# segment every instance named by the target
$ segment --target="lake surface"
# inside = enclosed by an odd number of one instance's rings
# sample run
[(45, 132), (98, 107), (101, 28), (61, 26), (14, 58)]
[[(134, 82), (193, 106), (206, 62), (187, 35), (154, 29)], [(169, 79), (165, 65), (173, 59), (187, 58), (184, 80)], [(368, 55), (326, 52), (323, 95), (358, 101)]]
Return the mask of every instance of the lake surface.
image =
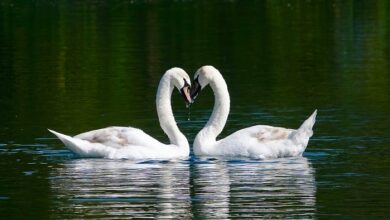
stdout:
[[(300, 218), (305, 219), (328, 218), (390, 218), (390, 95), (389, 50), (390, 3), (386, 1), (132, 1), (8, 1), (0, 2), (0, 214), (3, 219), (26, 218), (48, 219), (99, 218), (123, 219), (128, 218), (222, 219), (237, 218)], [(191, 76), (201, 65), (211, 64), (220, 70), (228, 83), (231, 99), (231, 114), (221, 137), (248, 126), (262, 124), (296, 128), (317, 108), (318, 117), (311, 140), (303, 157), (260, 161), (237, 158), (198, 158), (192, 155), (187, 160), (134, 162), (125, 160), (88, 159), (77, 158), (45, 129), (49, 128), (71, 135), (113, 125), (138, 127), (160, 140), (169, 142), (159, 126), (155, 106), (155, 94), (160, 77), (169, 68), (174, 66), (183, 67)], [(205, 89), (188, 112), (179, 94), (173, 94), (174, 111), (180, 128), (191, 142), (207, 120), (212, 110), (213, 96), (210, 89)]]

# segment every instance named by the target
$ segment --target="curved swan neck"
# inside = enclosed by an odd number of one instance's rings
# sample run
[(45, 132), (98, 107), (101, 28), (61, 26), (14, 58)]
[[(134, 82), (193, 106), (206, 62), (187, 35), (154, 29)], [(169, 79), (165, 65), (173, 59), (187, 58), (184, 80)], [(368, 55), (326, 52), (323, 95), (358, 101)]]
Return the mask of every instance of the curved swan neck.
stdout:
[(172, 78), (171, 74), (165, 74), (160, 81), (157, 92), (156, 99), (156, 106), (160, 125), (163, 130), (168, 137), (171, 143), (180, 147), (189, 148), (189, 143), (185, 136), (182, 134), (177, 125), (174, 117), (171, 105), (171, 96), (174, 89), (174, 86), (172, 82)]
[(226, 82), (225, 81), (220, 73), (215, 73), (214, 77), (210, 81), (210, 85), (213, 91), (215, 101), (213, 111), (207, 123), (203, 129), (199, 132), (194, 141), (194, 145), (201, 146), (206, 144), (210, 144), (216, 141), (216, 137), (221, 133), (226, 123), (229, 114), (230, 108), (230, 99), (228, 91)]

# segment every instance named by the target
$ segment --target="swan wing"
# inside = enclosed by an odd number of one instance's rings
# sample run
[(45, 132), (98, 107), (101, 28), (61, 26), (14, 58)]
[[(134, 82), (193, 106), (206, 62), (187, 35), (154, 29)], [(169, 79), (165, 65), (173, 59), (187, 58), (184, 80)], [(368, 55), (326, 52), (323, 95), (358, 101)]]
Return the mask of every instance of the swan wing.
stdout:
[(104, 145), (110, 147), (118, 149), (128, 146), (133, 146), (131, 145), (140, 146), (161, 146), (161, 142), (152, 137), (144, 132), (140, 129), (135, 128), (131, 127), (110, 127), (87, 132), (74, 136), (75, 138), (87, 141), (91, 143), (99, 143)]
[(77, 155), (81, 157), (98, 157), (96, 158), (105, 157), (113, 153), (114, 149), (109, 147), (107, 147), (99, 143), (93, 143), (88, 141), (73, 137), (48, 129), (49, 131), (58, 137), (69, 150), (70, 150)]
[(308, 143), (309, 139), (313, 133), (312, 129), (315, 122), (317, 111), (313, 111), (315, 112), (306, 120), (303, 123), (298, 129), (292, 129), (262, 125), (253, 126), (248, 128), (242, 129), (217, 142), (214, 148), (217, 152), (216, 153), (220, 155), (226, 155), (245, 156), (262, 159), (267, 158), (275, 158), (302, 155)]
[(225, 156), (238, 156), (255, 158), (259, 159), (272, 158), (287, 156), (296, 150), (291, 147), (289, 136), (294, 130), (292, 129), (262, 125), (258, 125), (239, 130), (228, 136), (216, 142), (212, 150), (211, 154)]
[(232, 142), (233, 140), (252, 141), (256, 143), (264, 144), (270, 141), (280, 140), (287, 139), (290, 134), (295, 130), (291, 129), (279, 127), (275, 127), (264, 125), (257, 125), (251, 127), (245, 128), (237, 131), (223, 139), (223, 140), (228, 142)]
[[(121, 128), (117, 127), (115, 132), (110, 128), (101, 129), (80, 134), (74, 137), (69, 136), (49, 129), (49, 131), (58, 137), (72, 152), (81, 157), (109, 158), (110, 159), (129, 159), (133, 160), (154, 159), (166, 159), (185, 158), (188, 156), (188, 152), (175, 145), (166, 145), (159, 142), (145, 133), (138, 133), (142, 130), (131, 128)], [(131, 144), (123, 146), (122, 143), (123, 140), (117, 140), (116, 138), (122, 139), (131, 138), (129, 134), (136, 135), (140, 135), (139, 138), (145, 142), (149, 139), (148, 145), (143, 145)], [(103, 142), (97, 142), (93, 135), (98, 135)], [(106, 134), (107, 131), (110, 131), (111, 136), (104, 137), (99, 135)], [(128, 135), (125, 137), (119, 137), (116, 132), (122, 132), (121, 135)], [(138, 139), (132, 139), (134, 144)], [(141, 141), (137, 142), (141, 144)]]

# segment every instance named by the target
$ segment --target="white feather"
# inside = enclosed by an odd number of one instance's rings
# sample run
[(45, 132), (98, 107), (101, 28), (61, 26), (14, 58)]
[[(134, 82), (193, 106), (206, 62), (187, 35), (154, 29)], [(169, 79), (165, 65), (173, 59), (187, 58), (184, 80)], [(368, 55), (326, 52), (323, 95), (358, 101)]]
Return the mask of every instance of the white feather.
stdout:
[(180, 131), (174, 118), (171, 106), (171, 97), (174, 87), (181, 89), (184, 84), (184, 79), (189, 83), (189, 78), (186, 72), (179, 68), (172, 68), (165, 73), (160, 81), (156, 98), (156, 104), (160, 125), (169, 138), (172, 144), (164, 144), (139, 129), (131, 127), (110, 127), (86, 132), (72, 137), (50, 130), (49, 131), (56, 135), (72, 152), (81, 157), (96, 157), (116, 159), (121, 159), (123, 158), (135, 160), (150, 159), (166, 159), (185, 158), (189, 156), (189, 145), (187, 139)]
[(314, 112), (297, 130), (278, 127), (274, 127), (265, 125), (258, 125), (250, 127), (237, 131), (230, 135), (217, 141), (216, 138), (222, 131), (226, 123), (230, 108), (230, 99), (226, 83), (219, 71), (211, 66), (204, 66), (199, 69), (196, 74), (201, 85), (203, 87), (209, 84), (214, 92), (215, 100), (214, 108), (211, 116), (204, 128), (197, 134), (193, 145), (195, 154), (199, 156), (225, 156), (232, 157), (236, 156), (260, 159), (274, 158), (296, 156), (301, 156), (307, 146), (309, 139), (313, 133), (312, 128), (314, 124), (317, 111)]

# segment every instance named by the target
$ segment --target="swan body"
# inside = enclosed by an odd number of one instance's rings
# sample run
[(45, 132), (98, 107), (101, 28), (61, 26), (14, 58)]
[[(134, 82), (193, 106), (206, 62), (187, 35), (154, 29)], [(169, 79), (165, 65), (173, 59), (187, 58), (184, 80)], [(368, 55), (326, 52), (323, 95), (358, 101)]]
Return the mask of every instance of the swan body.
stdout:
[(188, 74), (183, 70), (179, 68), (172, 68), (165, 73), (161, 79), (157, 90), (156, 103), (160, 125), (169, 138), (172, 144), (164, 144), (139, 129), (131, 127), (110, 127), (91, 131), (80, 134), (73, 137), (59, 133), (53, 130), (49, 130), (61, 140), (72, 152), (81, 157), (92, 157), (116, 159), (130, 159), (134, 160), (149, 159), (167, 159), (184, 158), (189, 156), (189, 143), (185, 136), (180, 132), (173, 115), (171, 104), (171, 95), (175, 87), (179, 89), (187, 104), (191, 102), (189, 91), (190, 83)]
[(216, 140), (217, 136), (221, 133), (226, 123), (230, 108), (230, 99), (226, 83), (219, 71), (211, 66), (203, 66), (196, 72), (195, 77), (191, 91), (191, 98), (195, 99), (198, 94), (205, 86), (210, 85), (214, 93), (215, 101), (213, 111), (210, 118), (204, 128), (196, 135), (193, 146), (194, 152), (197, 156), (217, 156), (240, 157), (248, 157), (256, 159), (264, 159), (284, 157), (298, 156), (302, 155), (308, 143), (309, 139), (313, 133), (312, 128), (315, 122), (317, 110), (297, 129), (291, 129), (279, 127), (274, 127), (266, 125), (258, 125), (242, 129), (220, 140)]

